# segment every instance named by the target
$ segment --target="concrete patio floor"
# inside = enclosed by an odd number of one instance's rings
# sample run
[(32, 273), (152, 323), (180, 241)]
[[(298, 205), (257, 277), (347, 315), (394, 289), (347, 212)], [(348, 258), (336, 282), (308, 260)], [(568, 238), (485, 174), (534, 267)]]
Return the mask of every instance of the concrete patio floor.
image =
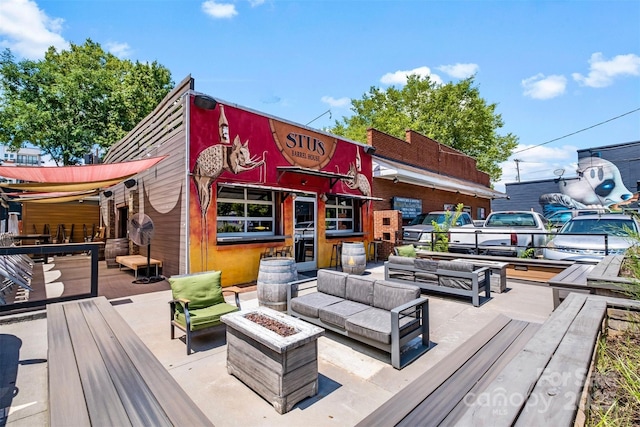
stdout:
[[(171, 374), (216, 426), (353, 426), (419, 375), (450, 354), (454, 349), (487, 325), (500, 314), (516, 319), (542, 323), (553, 309), (551, 288), (509, 280), (507, 293), (497, 294), (476, 309), (469, 300), (429, 295), (431, 350), (402, 370), (392, 368), (387, 354), (330, 332), (319, 339), (319, 392), (317, 396), (303, 400), (288, 413), (281, 415), (268, 403), (237, 379), (227, 373), (225, 336), (222, 330), (194, 339), (194, 353), (187, 356), (184, 342), (180, 339), (170, 340), (168, 300), (172, 297), (170, 291), (161, 291), (111, 300), (116, 309)], [(14, 372), (2, 375), (15, 375), (15, 390), (0, 389), (0, 402), (7, 402), (6, 393), (13, 393), (9, 408), (0, 408), (0, 424), (13, 427), (47, 425), (47, 322), (41, 313), (39, 318), (9, 323), (0, 317), (0, 341), (20, 347), (14, 358)], [(241, 295), (243, 309), (257, 307), (256, 291), (250, 291)], [(376, 277), (384, 277), (384, 267), (380, 264), (369, 264), (366, 274)], [(2, 368), (12, 364), (3, 359)], [(6, 348), (0, 347), (4, 359)]]

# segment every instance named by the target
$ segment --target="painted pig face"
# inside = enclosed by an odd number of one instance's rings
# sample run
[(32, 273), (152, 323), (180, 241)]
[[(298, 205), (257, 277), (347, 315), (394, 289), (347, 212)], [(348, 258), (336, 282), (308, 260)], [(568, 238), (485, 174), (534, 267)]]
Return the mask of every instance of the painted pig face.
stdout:
[(612, 163), (606, 160), (596, 157), (587, 157), (579, 160), (577, 172), (581, 178), (580, 179), (564, 181), (566, 185), (560, 184), (560, 190), (561, 192), (586, 205), (595, 205), (608, 206), (619, 203), (629, 199), (634, 196), (625, 186), (622, 181), (619, 169)]

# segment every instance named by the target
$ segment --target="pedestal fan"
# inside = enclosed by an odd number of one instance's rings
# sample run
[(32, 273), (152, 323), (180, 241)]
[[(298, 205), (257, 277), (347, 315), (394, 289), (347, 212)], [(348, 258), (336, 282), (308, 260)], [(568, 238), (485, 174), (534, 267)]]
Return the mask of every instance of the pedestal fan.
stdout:
[(150, 217), (145, 214), (139, 213), (135, 213), (129, 221), (128, 228), (129, 238), (136, 244), (140, 246), (147, 246), (147, 258), (146, 277), (132, 281), (135, 283), (152, 283), (164, 280), (164, 278), (160, 276), (150, 276), (150, 266), (151, 262), (150, 249), (151, 245), (150, 245), (154, 232), (154, 224)]

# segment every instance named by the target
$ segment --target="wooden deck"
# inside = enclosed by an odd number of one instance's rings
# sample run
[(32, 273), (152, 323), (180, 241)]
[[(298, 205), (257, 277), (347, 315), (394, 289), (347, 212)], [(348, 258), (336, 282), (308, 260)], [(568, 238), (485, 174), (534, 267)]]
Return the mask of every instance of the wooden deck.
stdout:
[(104, 297), (99, 297), (75, 302), (53, 304), (47, 305), (48, 340), (49, 412), (50, 426), (115, 426), (144, 425), (164, 426), (179, 425), (213, 425)]

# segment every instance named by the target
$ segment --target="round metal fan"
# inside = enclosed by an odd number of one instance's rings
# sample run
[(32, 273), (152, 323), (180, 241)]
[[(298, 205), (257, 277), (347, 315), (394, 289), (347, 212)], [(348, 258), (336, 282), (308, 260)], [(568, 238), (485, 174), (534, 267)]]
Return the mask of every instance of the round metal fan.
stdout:
[(137, 213), (130, 218), (128, 225), (128, 230), (129, 238), (136, 244), (140, 246), (147, 246), (147, 264), (146, 277), (134, 281), (133, 283), (151, 283), (160, 281), (165, 279), (163, 277), (157, 276), (151, 277), (150, 274), (151, 254), (151, 241), (154, 234), (154, 224), (151, 218), (145, 214)]
[(140, 246), (149, 246), (154, 233), (154, 224), (150, 217), (145, 214), (139, 213), (135, 213), (129, 221), (128, 228), (129, 238), (135, 243)]

